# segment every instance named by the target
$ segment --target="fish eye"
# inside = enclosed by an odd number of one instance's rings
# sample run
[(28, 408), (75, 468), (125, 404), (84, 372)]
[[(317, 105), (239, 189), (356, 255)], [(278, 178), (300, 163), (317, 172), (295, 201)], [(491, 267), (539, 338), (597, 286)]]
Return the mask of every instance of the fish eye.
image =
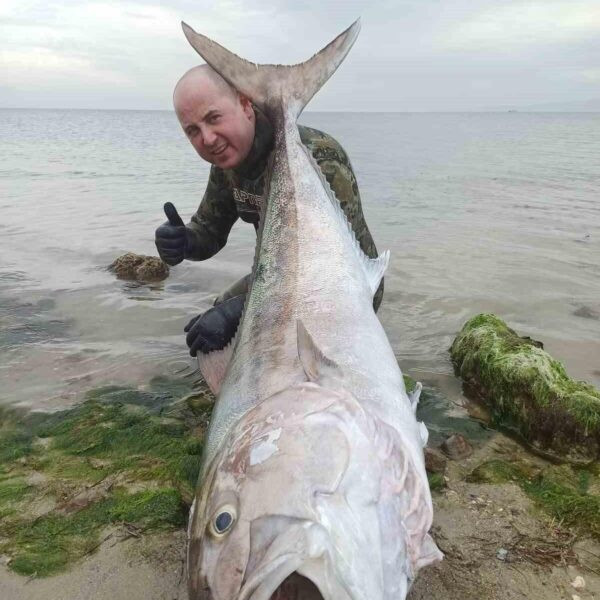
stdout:
[(212, 537), (219, 539), (229, 532), (235, 522), (237, 515), (236, 509), (230, 505), (225, 505), (215, 512), (208, 525), (208, 530)]

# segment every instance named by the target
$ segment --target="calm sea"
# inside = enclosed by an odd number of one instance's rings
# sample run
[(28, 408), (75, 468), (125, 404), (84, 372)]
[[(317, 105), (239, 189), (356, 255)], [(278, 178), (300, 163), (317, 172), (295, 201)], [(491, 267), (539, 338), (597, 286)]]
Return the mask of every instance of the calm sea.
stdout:
[[(571, 375), (600, 385), (600, 114), (475, 113), (471, 114), (372, 114), (306, 113), (301, 122), (330, 132), (348, 151), (359, 180), (365, 215), (379, 250), (390, 248), (392, 255), (380, 317), (405, 372), (460, 396), (460, 386), (453, 377), (447, 349), (467, 318), (482, 311), (494, 311), (518, 331), (543, 341), (547, 350), (564, 363)], [(165, 220), (161, 205), (170, 200), (187, 219), (199, 205), (209, 170), (193, 152), (171, 112), (22, 110), (0, 110), (0, 403), (15, 402), (50, 408), (71, 404), (93, 386), (110, 383), (142, 384), (155, 374), (172, 374), (195, 363), (187, 354), (182, 328), (190, 317), (209, 307), (216, 293), (250, 269), (255, 237), (252, 227), (240, 221), (233, 229), (227, 247), (209, 262), (187, 262), (172, 269), (170, 279), (159, 285), (140, 285), (119, 281), (104, 268), (125, 251), (154, 254), (154, 229)]]

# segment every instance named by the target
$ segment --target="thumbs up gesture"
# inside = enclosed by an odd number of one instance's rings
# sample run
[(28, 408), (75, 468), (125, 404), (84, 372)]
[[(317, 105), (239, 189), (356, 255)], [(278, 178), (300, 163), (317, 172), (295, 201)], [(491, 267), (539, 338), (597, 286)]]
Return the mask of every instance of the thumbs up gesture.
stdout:
[(186, 228), (174, 205), (170, 202), (164, 203), (164, 211), (168, 220), (156, 229), (155, 236), (155, 242), (160, 258), (169, 265), (173, 266), (182, 262), (185, 257), (185, 252), (187, 236)]

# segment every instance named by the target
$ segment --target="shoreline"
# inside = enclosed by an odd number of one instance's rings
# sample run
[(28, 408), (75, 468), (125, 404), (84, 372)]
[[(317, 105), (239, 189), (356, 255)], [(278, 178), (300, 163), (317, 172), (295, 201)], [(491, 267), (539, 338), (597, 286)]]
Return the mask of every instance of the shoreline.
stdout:
[[(450, 600), (522, 600), (570, 599), (575, 595), (584, 600), (591, 600), (600, 594), (600, 541), (585, 536), (573, 537), (573, 532), (542, 513), (515, 483), (485, 484), (465, 481), (466, 474), (491, 457), (532, 460), (521, 446), (498, 432), (467, 459), (449, 462), (445, 488), (433, 492), (434, 510), (433, 536), (445, 555), (443, 562), (421, 570), (408, 596), (409, 600), (428, 600), (435, 597)], [(187, 600), (184, 566), (185, 554), (185, 532), (183, 528), (168, 532), (132, 536), (122, 529), (114, 528), (107, 532), (97, 550), (76, 563), (66, 572), (48, 578), (33, 578), (16, 575), (8, 570), (5, 564), (0, 565), (0, 596), (18, 600), (82, 600), (92, 597), (97, 600)], [(582, 576), (586, 586), (584, 590), (576, 590), (570, 585)], [(507, 553), (504, 559), (499, 558), (504, 549)]]
[[(51, 421), (40, 430), (39, 417), (28, 419), (33, 436), (16, 436), (11, 460), (4, 460), (0, 480), (0, 508), (15, 528), (0, 530), (0, 596), (18, 600), (77, 600), (92, 597), (99, 600), (187, 599), (184, 559), (186, 539), (185, 528), (200, 448), (212, 401), (201, 381), (157, 379), (146, 390), (107, 387), (91, 392), (85, 403), (62, 414), (47, 415)], [(569, 493), (573, 475), (534, 454), (505, 434), (483, 427), (480, 407), (470, 406), (477, 420), (465, 420), (464, 431), (474, 451), (466, 459), (448, 460), (444, 471), (432, 479), (434, 511), (433, 536), (445, 555), (443, 562), (420, 571), (408, 600), (424, 600), (439, 596), (449, 600), (544, 600), (551, 598), (590, 600), (600, 594), (600, 538), (582, 535), (580, 524), (552, 514), (554, 507), (531, 493), (527, 478), (519, 478), (501, 465), (516, 465), (532, 477), (553, 477)], [(76, 553), (60, 558), (58, 563), (48, 562), (44, 544), (32, 549), (40, 521), (67, 523), (76, 518), (94, 535)], [(457, 428), (462, 422), (440, 388), (425, 384), (421, 416), (434, 428), (436, 422)], [(123, 435), (133, 426), (136, 438), (147, 436), (152, 448), (163, 447), (149, 463), (144, 449)], [(600, 498), (600, 472), (588, 474), (585, 484), (590, 493)], [(12, 425), (5, 412), (0, 414), (0, 452)], [(17, 534), (25, 526), (27, 547), (7, 544), (7, 533)], [(52, 544), (79, 544), (76, 530), (62, 538), (52, 538)], [(17, 482), (24, 482), (7, 505), (5, 491)], [(194, 459), (183, 471), (163, 466), (180, 464), (185, 455)], [(578, 575), (584, 578), (587, 589), (578, 591), (570, 586)], [(158, 498), (179, 498), (178, 504), (151, 504)], [(47, 565), (49, 576), (40, 577), (34, 564)], [(164, 446), (166, 432), (180, 442), (175, 446)], [(98, 518), (98, 506), (107, 506), (109, 517)], [(13, 572), (19, 555), (25, 575)], [(437, 446), (441, 435), (438, 429), (429, 445)], [(439, 416), (444, 400), (449, 414)], [(113, 432), (108, 438), (103, 435), (107, 428)], [(22, 562), (24, 549), (29, 562)], [(200, 446), (192, 446), (190, 435)]]

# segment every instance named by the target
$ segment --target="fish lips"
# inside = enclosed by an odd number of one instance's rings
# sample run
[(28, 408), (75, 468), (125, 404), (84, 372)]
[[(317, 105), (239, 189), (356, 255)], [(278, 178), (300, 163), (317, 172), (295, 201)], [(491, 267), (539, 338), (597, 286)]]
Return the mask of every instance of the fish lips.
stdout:
[[(239, 594), (239, 600), (270, 600), (292, 574), (297, 574), (308, 580), (317, 588), (322, 600), (351, 600), (352, 597), (337, 576), (331, 559), (332, 551), (329, 535), (323, 526), (314, 522), (303, 520), (288, 526), (285, 532), (279, 535), (272, 541), (258, 565), (246, 577)], [(318, 600), (316, 595), (313, 600)]]
[[(273, 562), (256, 572), (249, 578), (240, 591), (239, 600), (269, 600), (275, 596), (278, 590), (282, 589), (290, 576), (297, 574), (310, 582), (314, 594), (309, 597), (315, 600), (354, 600), (352, 596), (345, 587), (328, 569), (327, 561), (321, 560), (311, 560), (300, 554), (281, 555), (278, 560)], [(276, 595), (277, 598), (284, 598), (288, 596), (283, 592), (282, 596)], [(314, 595), (317, 590), (318, 596)]]

